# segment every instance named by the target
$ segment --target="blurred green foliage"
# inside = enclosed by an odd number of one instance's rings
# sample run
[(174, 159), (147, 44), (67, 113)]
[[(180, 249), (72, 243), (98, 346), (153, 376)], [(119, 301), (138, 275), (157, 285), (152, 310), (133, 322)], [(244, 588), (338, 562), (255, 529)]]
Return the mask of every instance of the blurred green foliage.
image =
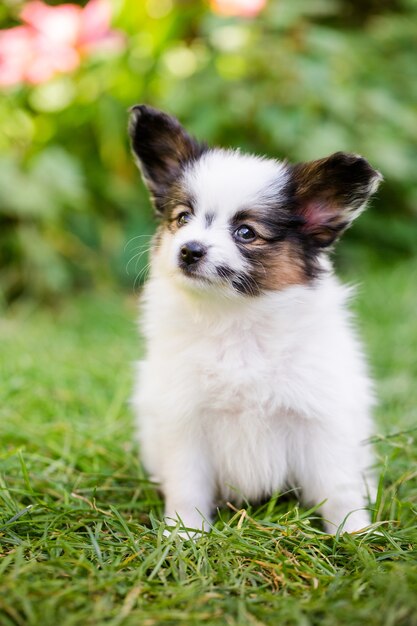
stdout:
[[(335, 0), (269, 0), (266, 8), (256, 19), (226, 18), (214, 14), (206, 3), (181, 0), (115, 0), (113, 26), (126, 34), (126, 49), (116, 54), (99, 54), (85, 60), (76, 72), (55, 77), (42, 85), (7, 88), (0, 98), (0, 257), (2, 298), (7, 302), (24, 295), (50, 300), (79, 288), (96, 287), (111, 281), (130, 286), (143, 275), (144, 258), (139, 255), (154, 227), (149, 201), (130, 156), (126, 133), (127, 108), (136, 102), (146, 102), (174, 113), (197, 136), (210, 142), (297, 160), (316, 159), (338, 149), (362, 153), (384, 174), (385, 182), (372, 209), (361, 218), (347, 237), (352, 249), (365, 245), (383, 260), (398, 254), (414, 254), (417, 247), (417, 47), (417, 1)], [(17, 24), (18, 5), (10, 0), (0, 8), (1, 27)]]

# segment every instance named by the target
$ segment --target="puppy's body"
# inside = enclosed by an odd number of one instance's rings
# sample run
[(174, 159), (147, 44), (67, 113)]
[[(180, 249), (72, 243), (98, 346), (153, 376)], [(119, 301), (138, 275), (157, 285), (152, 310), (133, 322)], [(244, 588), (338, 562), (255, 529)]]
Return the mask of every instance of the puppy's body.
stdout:
[[(228, 151), (200, 149), (173, 119), (147, 107), (135, 108), (131, 130), (133, 147), (162, 219), (153, 247), (150, 279), (145, 288), (143, 307), (143, 328), (147, 342), (147, 356), (139, 366), (134, 402), (137, 414), (142, 454), (146, 468), (161, 484), (166, 500), (166, 518), (181, 519), (186, 527), (201, 528), (203, 518), (210, 519), (217, 501), (257, 500), (284, 488), (298, 488), (305, 503), (319, 504), (328, 530), (333, 531), (344, 522), (344, 530), (353, 531), (368, 525), (367, 484), (365, 476), (372, 460), (365, 442), (371, 432), (372, 393), (362, 353), (352, 329), (346, 303), (349, 293), (334, 277), (325, 250), (363, 205), (380, 178), (363, 159), (342, 155), (298, 167)], [(169, 165), (164, 161), (168, 143)]]

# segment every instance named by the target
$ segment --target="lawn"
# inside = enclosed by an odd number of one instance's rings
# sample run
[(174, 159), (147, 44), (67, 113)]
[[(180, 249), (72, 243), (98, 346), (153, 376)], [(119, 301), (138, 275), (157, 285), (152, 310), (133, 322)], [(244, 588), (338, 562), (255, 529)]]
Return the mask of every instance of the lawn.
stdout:
[(1, 417), (0, 484), (0, 626), (58, 626), (82, 625), (143, 626), (185, 624), (240, 625), (413, 626), (417, 621), (417, 262), (408, 260), (381, 268), (364, 264), (352, 274), (361, 281), (356, 307), (361, 332), (367, 344), (380, 398), (374, 442), (381, 480), (372, 529), (356, 536), (325, 536), (316, 513), (299, 508), (292, 497), (274, 498), (258, 509), (222, 510), (211, 534), (194, 543), (181, 541), (174, 533), (168, 540), (163, 534), (161, 499), (141, 468), (133, 437), (132, 416), (127, 403), (132, 379), (131, 363), (141, 352), (135, 324), (136, 298), (104, 293), (79, 296), (51, 310), (21, 303), (0, 320)]

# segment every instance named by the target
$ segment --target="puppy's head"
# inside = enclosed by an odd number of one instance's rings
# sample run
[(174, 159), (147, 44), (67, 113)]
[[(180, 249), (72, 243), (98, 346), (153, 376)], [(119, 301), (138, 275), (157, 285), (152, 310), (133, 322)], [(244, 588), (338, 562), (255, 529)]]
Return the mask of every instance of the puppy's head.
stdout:
[(363, 157), (340, 152), (320, 160), (294, 165), (222, 149), (211, 149), (192, 138), (173, 117), (145, 105), (132, 107), (129, 128), (133, 152), (151, 194), (156, 211), (161, 219), (154, 252), (154, 260), (162, 271), (178, 279), (186, 286), (199, 289), (214, 289), (243, 294), (254, 295), (312, 281), (320, 271), (319, 254), (329, 248), (362, 210), (382, 178)]

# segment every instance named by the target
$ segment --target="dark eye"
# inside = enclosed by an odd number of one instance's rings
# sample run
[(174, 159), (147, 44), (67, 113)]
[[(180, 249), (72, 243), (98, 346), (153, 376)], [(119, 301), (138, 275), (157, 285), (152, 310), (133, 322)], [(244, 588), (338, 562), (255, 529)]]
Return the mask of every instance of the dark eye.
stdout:
[(243, 242), (249, 242), (253, 241), (256, 237), (256, 233), (253, 229), (246, 225), (241, 225), (234, 233), (234, 235), (237, 240)]
[(177, 224), (179, 227), (183, 226), (189, 222), (192, 216), (190, 212), (185, 212), (187, 211), (180, 213), (177, 218)]

